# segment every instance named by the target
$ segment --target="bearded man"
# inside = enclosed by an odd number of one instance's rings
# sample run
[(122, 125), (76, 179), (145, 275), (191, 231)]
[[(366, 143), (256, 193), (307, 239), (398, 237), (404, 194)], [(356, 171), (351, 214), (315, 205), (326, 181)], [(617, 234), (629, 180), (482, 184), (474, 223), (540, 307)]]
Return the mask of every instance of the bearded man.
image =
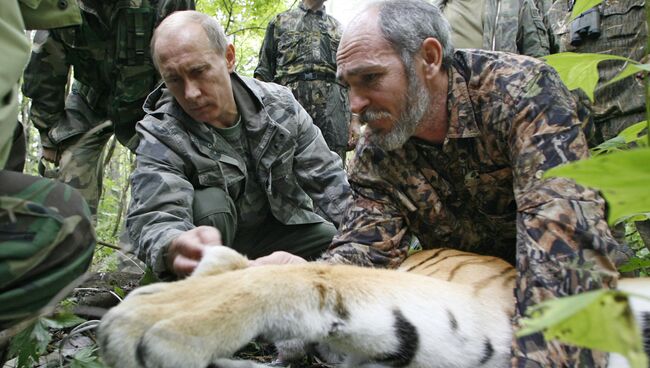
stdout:
[[(542, 62), (526, 56), (472, 49), (455, 50), (450, 40), (450, 26), (438, 8), (424, 0), (392, 0), (372, 4), (355, 18), (344, 32), (337, 54), (337, 77), (349, 90), (350, 108), (368, 128), (358, 144), (349, 169), (349, 177), (353, 198), (331, 247), (322, 258), (330, 263), (348, 263), (378, 267), (397, 267), (413, 247), (452, 247), (501, 257), (517, 265), (514, 329), (527, 308), (544, 300), (615, 285), (617, 277), (614, 259), (626, 259), (622, 247), (613, 239), (605, 219), (605, 202), (596, 191), (580, 186), (570, 179), (542, 177), (549, 168), (588, 157), (587, 143), (580, 124), (585, 117), (554, 70)], [(517, 367), (606, 366), (606, 354), (544, 341), (540, 334), (514, 339), (512, 364)]]

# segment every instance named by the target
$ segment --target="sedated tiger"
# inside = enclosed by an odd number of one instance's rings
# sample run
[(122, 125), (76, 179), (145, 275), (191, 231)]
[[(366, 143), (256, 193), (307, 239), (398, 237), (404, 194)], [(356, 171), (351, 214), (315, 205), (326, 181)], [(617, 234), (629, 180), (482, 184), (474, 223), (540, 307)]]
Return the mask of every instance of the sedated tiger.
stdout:
[[(341, 366), (370, 368), (391, 367), (508, 367), (510, 358), (511, 323), (514, 307), (513, 287), (516, 274), (514, 268), (504, 260), (450, 249), (438, 249), (423, 251), (409, 256), (398, 270), (391, 270), (311, 263), (293, 265), (249, 267), (246, 258), (230, 248), (216, 245), (209, 248), (193, 275), (181, 281), (148, 285), (137, 289), (104, 316), (100, 325), (99, 342), (104, 359), (111, 367), (179, 367), (252, 368), (265, 366), (256, 362), (230, 359), (233, 354), (257, 336), (276, 343), (294, 339), (323, 345), (336, 356), (342, 357)], [(650, 282), (645, 279), (621, 280), (621, 288), (650, 296)], [(633, 299), (632, 305), (641, 321), (650, 308), (647, 302)], [(609, 367), (624, 367), (627, 363), (619, 356), (613, 356)]]

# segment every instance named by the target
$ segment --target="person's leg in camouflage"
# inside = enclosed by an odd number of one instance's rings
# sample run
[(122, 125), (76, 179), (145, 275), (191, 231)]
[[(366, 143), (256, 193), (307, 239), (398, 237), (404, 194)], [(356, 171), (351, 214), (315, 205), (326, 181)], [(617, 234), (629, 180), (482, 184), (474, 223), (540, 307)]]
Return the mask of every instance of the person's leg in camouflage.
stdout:
[(93, 215), (96, 215), (101, 194), (104, 165), (103, 158), (104, 147), (112, 135), (112, 128), (109, 126), (103, 129), (92, 130), (80, 137), (62, 152), (56, 179), (75, 188), (79, 191), (87, 202)]
[(312, 119), (314, 123), (320, 130), (330, 150), (338, 154), (342, 158), (344, 166), (347, 147), (350, 116), (348, 99), (346, 89), (335, 82), (318, 80), (306, 81), (299, 80), (287, 84), (300, 104), (303, 106)]
[(50, 130), (48, 135), (56, 147), (58, 168), (50, 169), (44, 169), (39, 167), (40, 175), (54, 179), (69, 185), (78, 190), (87, 202), (93, 215), (96, 215), (101, 192), (104, 165), (103, 158), (104, 148), (113, 133), (113, 126), (106, 118), (104, 113), (94, 111), (81, 95), (73, 91), (66, 99), (66, 109), (65, 120)]
[(63, 289), (86, 271), (91, 262), (96, 240), (87, 204), (77, 191), (70, 187), (54, 181), (3, 170), (0, 175), (0, 329), (6, 328), (25, 318), (32, 316), (45, 306)]

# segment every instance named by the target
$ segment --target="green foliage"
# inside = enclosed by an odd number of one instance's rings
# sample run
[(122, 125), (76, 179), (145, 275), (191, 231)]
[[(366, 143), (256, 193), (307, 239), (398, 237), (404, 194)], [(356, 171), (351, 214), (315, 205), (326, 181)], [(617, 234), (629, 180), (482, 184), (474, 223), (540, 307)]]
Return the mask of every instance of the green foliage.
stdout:
[(140, 279), (139, 286), (143, 286), (158, 282), (160, 281), (157, 277), (156, 275), (150, 267), (146, 267), (144, 276)]
[(39, 318), (13, 338), (10, 345), (9, 352), (9, 357), (17, 357), (17, 368), (32, 367), (38, 362), (40, 356), (46, 353), (48, 346), (52, 340), (52, 336), (49, 329), (60, 329), (73, 327), (85, 321), (85, 320), (67, 311), (64, 311), (50, 318)]
[(59, 313), (54, 316), (50, 318), (42, 318), (43, 323), (49, 328), (55, 329), (59, 329), (70, 328), (78, 325), (86, 321), (86, 320), (82, 318), (75, 315), (69, 311)]
[(619, 267), (619, 271), (622, 272), (630, 272), (645, 269), (649, 267), (650, 267), (650, 259), (646, 259), (637, 257), (635, 257), (625, 264)]
[(118, 286), (114, 286), (113, 290), (117, 296), (118, 295), (122, 300), (126, 297), (126, 292), (121, 288)]
[(574, 5), (573, 8), (571, 15), (570, 20), (572, 20), (579, 16), (580, 14), (593, 7), (600, 4), (604, 0), (577, 0)]
[(632, 368), (648, 367), (647, 358), (643, 350), (643, 343), (628, 302), (628, 297), (625, 292), (604, 289), (583, 293), (579, 295), (549, 300), (533, 307), (529, 313), (533, 318), (523, 319), (521, 323), (523, 327), (517, 334), (519, 337), (542, 331), (546, 340), (557, 340), (562, 342), (587, 348), (619, 353), (627, 358)]
[(210, 15), (214, 15), (223, 27), (225, 32), (230, 38), (236, 49), (237, 59), (236, 69), (238, 73), (251, 77), (257, 64), (259, 52), (268, 22), (278, 13), (283, 11), (296, 4), (298, 0), (197, 0), (197, 10)]
[(97, 347), (89, 347), (81, 350), (74, 355), (70, 364), (70, 368), (106, 368), (106, 366), (97, 355)]
[(646, 71), (650, 70), (650, 65), (645, 64), (641, 64), (635, 61), (624, 57), (613, 55), (565, 52), (551, 55), (544, 57), (545, 61), (557, 71), (563, 81), (570, 90), (579, 88), (583, 90), (592, 101), (594, 101), (594, 92), (599, 80), (599, 76), (597, 67), (600, 62), (606, 60), (620, 60), (628, 63), (626, 69), (615, 78), (607, 83), (611, 83), (641, 71)]
[(618, 152), (610, 155), (603, 155), (557, 167), (552, 169), (545, 173), (545, 177), (559, 176), (570, 178), (583, 185), (600, 189), (609, 205), (609, 223), (613, 224), (627, 217), (646, 212), (650, 210), (650, 196), (648, 196), (650, 179), (650, 148), (644, 148)]
[[(648, 147), (647, 122), (643, 121), (635, 124), (625, 129), (615, 137), (591, 149), (591, 153), (595, 155), (599, 155), (607, 153), (610, 153), (630, 148), (631, 146), (644, 147)], [(645, 134), (641, 133), (645, 132)]]
[(11, 340), (9, 351), (9, 357), (17, 357), (17, 368), (26, 368), (34, 366), (38, 361), (39, 357), (46, 352), (48, 344), (49, 344), (52, 338), (45, 324), (42, 319), (38, 319), (17, 335)]

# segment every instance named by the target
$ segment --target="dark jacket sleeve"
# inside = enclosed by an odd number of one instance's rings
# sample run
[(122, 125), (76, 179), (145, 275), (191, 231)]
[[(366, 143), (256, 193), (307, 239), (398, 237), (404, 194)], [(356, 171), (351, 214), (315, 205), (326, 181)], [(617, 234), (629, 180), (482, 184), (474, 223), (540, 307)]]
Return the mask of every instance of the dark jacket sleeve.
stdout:
[(66, 59), (66, 52), (64, 44), (56, 37), (56, 31), (39, 30), (35, 33), (33, 50), (28, 64), (24, 72), (22, 90), (24, 95), (31, 98), (30, 119), (41, 135), (41, 142), (46, 147), (53, 147), (54, 144), (50, 140), (47, 134), (51, 128), (65, 117), (65, 108), (66, 88), (70, 66)]
[[(194, 190), (185, 173), (185, 163), (175, 151), (176, 147), (170, 147), (157, 138), (157, 134), (171, 134), (159, 126), (165, 123), (148, 115), (137, 127), (140, 143), (136, 152), (136, 167), (131, 177), (131, 192), (132, 198), (127, 215), (127, 228), (137, 256), (153, 269), (156, 274), (163, 278), (166, 271), (164, 256), (171, 241), (182, 233), (194, 227), (192, 209)], [(141, 125), (148, 119), (149, 124), (146, 128)]]
[(275, 19), (268, 24), (264, 40), (259, 53), (259, 62), (254, 72), (254, 77), (260, 80), (268, 82), (273, 82), (275, 76), (276, 62), (276, 56), (277, 48), (275, 38)]

